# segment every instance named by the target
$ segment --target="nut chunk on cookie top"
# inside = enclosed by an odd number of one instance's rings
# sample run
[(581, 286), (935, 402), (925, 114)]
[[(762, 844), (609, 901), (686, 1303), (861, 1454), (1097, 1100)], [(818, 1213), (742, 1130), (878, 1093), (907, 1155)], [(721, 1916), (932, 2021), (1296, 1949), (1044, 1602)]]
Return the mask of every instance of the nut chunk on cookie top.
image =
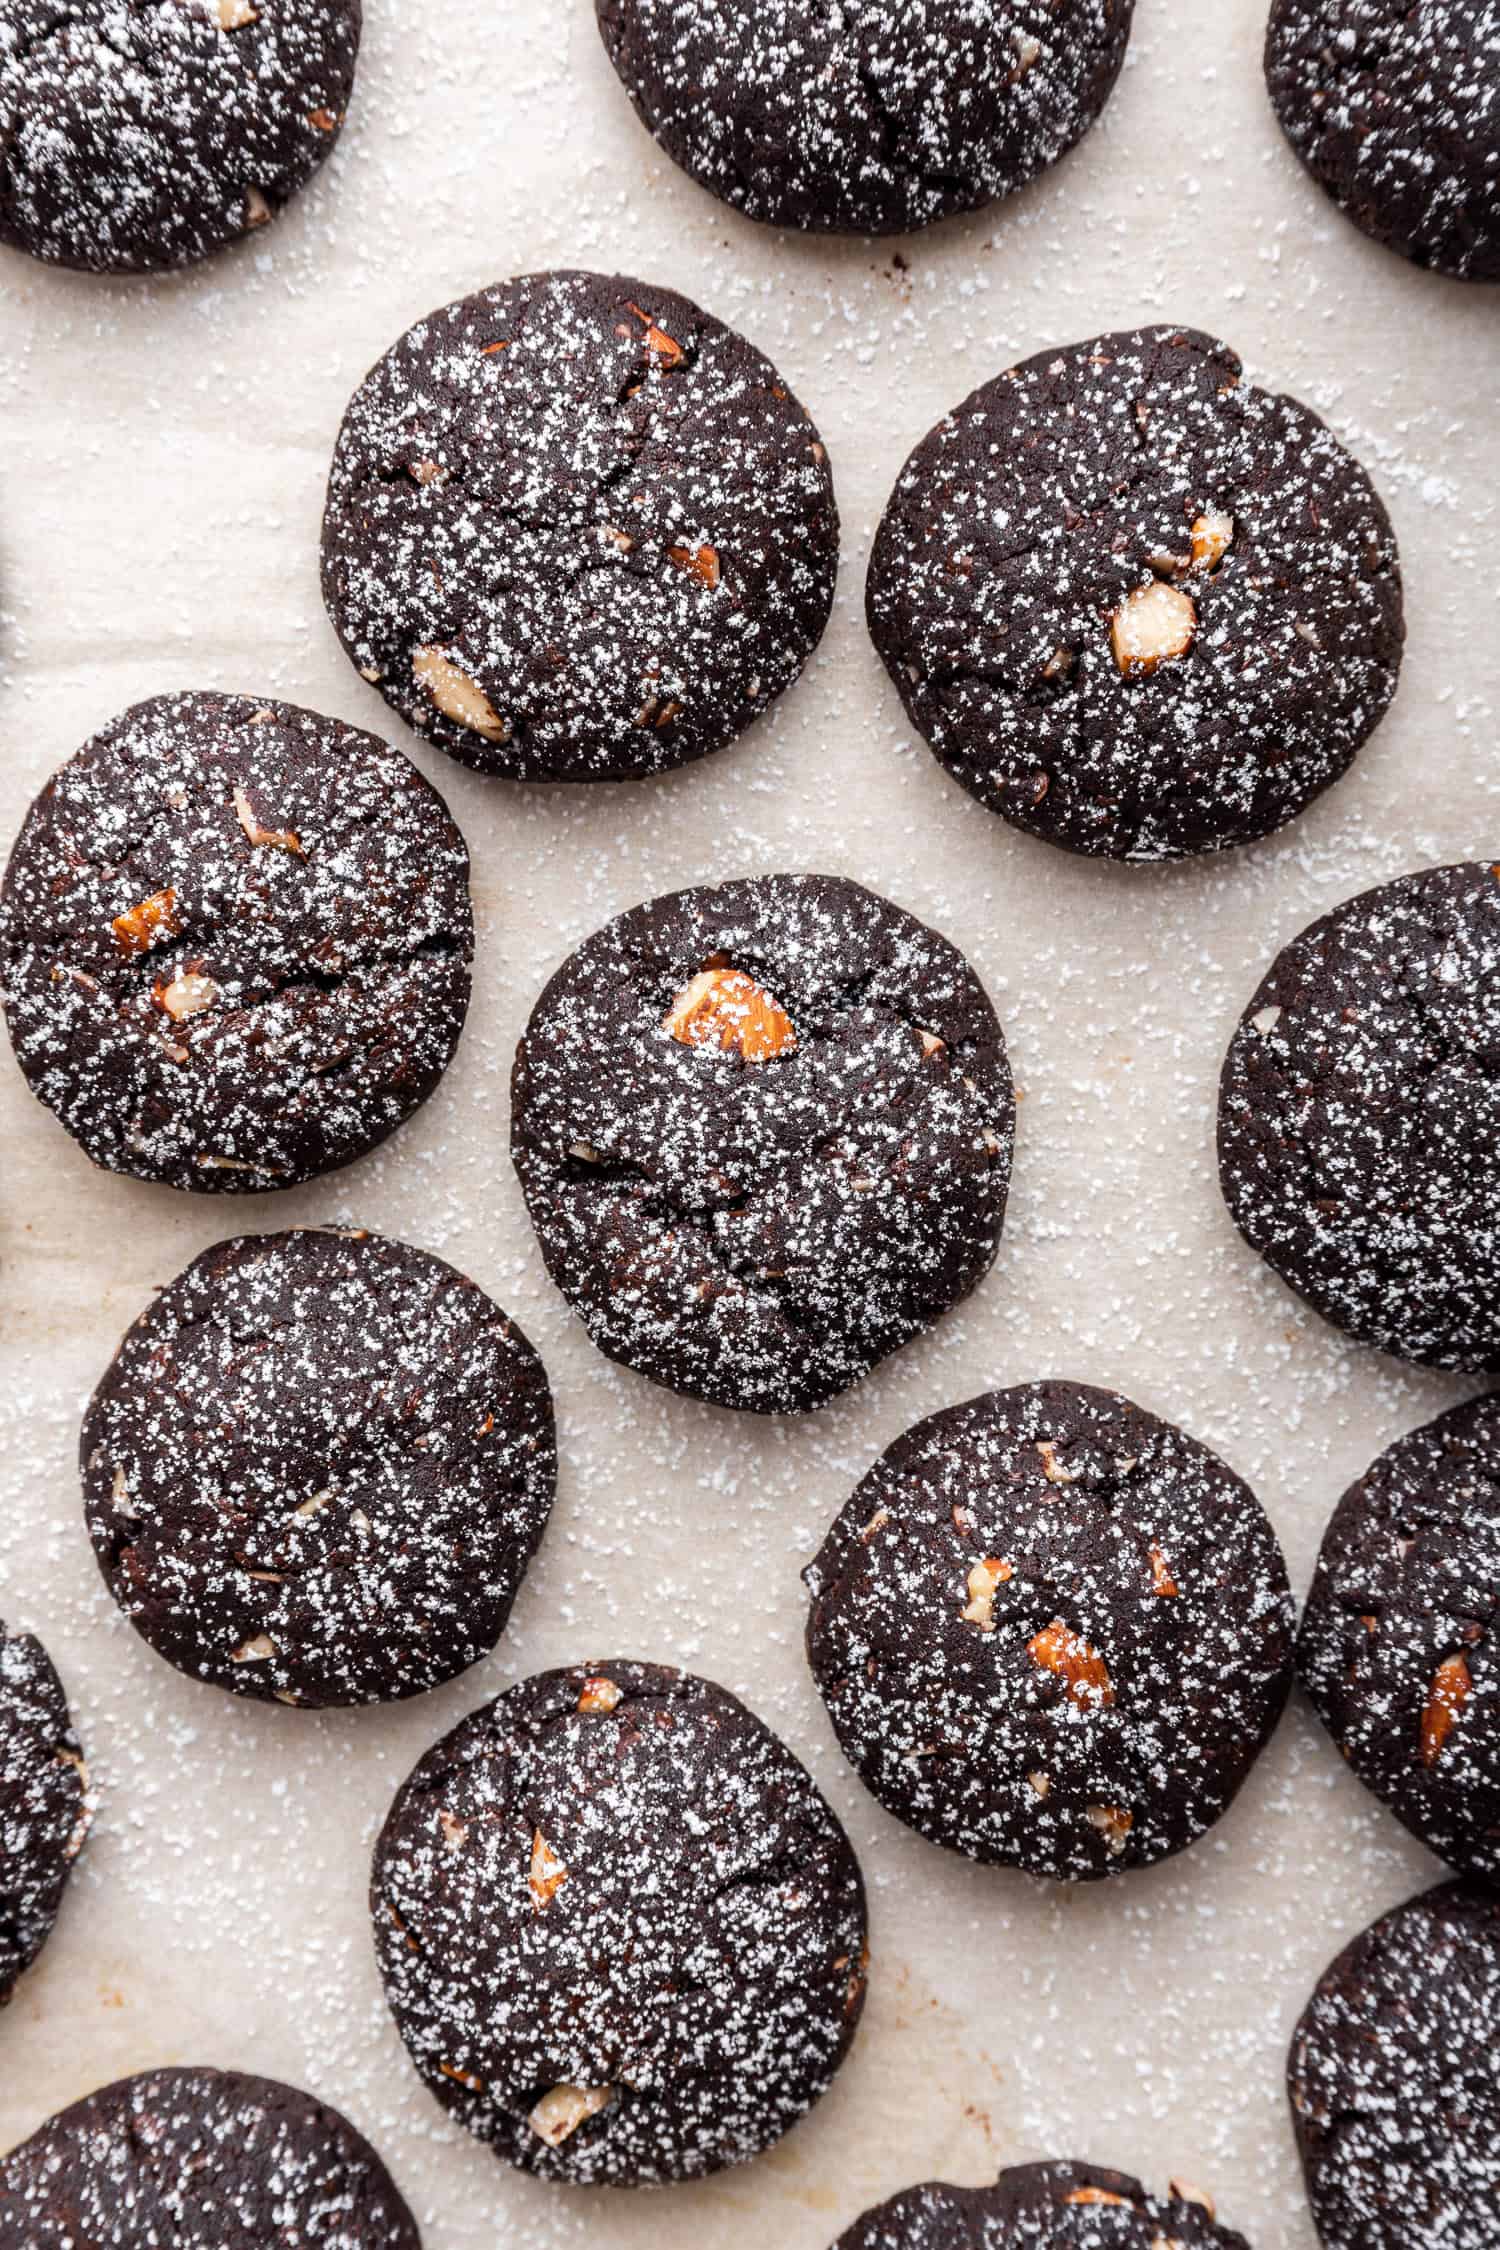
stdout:
[(828, 623), (838, 563), (838, 522), (827, 458), (816, 428), (769, 361), (749, 342), (676, 292), (626, 277), (562, 270), (523, 276), (445, 306), (414, 326), (377, 363), (352, 397), (336, 444), (324, 514), (322, 583), (327, 609), (352, 663), (409, 724), (466, 765), (511, 778), (581, 782), (653, 773), (698, 758), (730, 742), (796, 678)]
[(846, 1388), (969, 1292), (988, 1270), (1001, 1236), (1012, 1148), (1013, 1096), (1000, 1026), (977, 976), (951, 944), (898, 908), (840, 877), (772, 875), (675, 893), (621, 915), (578, 948), (542, 992), (519, 1046), (513, 1084), (512, 1153), (548, 1269), (603, 1351), (668, 1387), (723, 1405), (772, 1412), (811, 1409)]
[(98, 273), (137, 273), (187, 266), (265, 227), (318, 169), (337, 141), (351, 94), (361, 28), (361, 0), (189, 0), (189, 4), (141, 4), (141, 0), (0, 0), (0, 239), (50, 263)]
[(91, 1825), (94, 1803), (87, 1770), (70, 1719), (63, 1687), (43, 1647), (33, 1636), (8, 1633), (0, 1621), (0, 2005), (9, 2000), (20, 1976), (38, 1956), (55, 1922), (72, 1867)]
[(1318, 417), (1294, 399), (1250, 386), (1229, 347), (1198, 331), (1155, 327), (1042, 352), (982, 386), (934, 428), (908, 459), (880, 523), (866, 584), (869, 628), (912, 722), (947, 771), (985, 805), (1029, 833), (1074, 852), (1147, 862), (1244, 844), (1281, 827), (1344, 773), (1396, 690), (1404, 633), (1401, 584), (1392, 526), (1367, 474)]
[(816, 2103), (843, 2061), (860, 2018), (866, 1981), (866, 1912), (859, 1867), (836, 1817), (792, 1753), (725, 1689), (670, 1667), (611, 1659), (535, 1676), (472, 1715), (427, 1753), (398, 1795), (375, 1849), (371, 1901), (378, 1960), (397, 2025), (418, 2069), (444, 2106), (516, 2168), (573, 2184), (639, 2185), (698, 2178), (767, 2150)]
[(106, 2086), (58, 2113), (0, 2162), (0, 2243), (8, 2250), (269, 2250), (304, 2245), (315, 2250), (421, 2250), (416, 2223), (376, 2151), (338, 2111), (293, 2087), (249, 2074), (200, 2066), (153, 2070)]
[(1132, 2176), (1080, 2162), (1054, 2161), (1008, 2168), (990, 2186), (970, 2189), (933, 2181), (911, 2188), (866, 2212), (840, 2237), (832, 2250), (1249, 2250), (1244, 2237), (1218, 2223), (1213, 2195), (1185, 2179), (1172, 2178), (1165, 2198), (1152, 2195)]
[(808, 1658), (846, 1756), (885, 1808), (933, 1841), (976, 1858), (1066, 1880), (1105, 1878), (1152, 1864), (1196, 1842), (1228, 1809), (1281, 1715), (1291, 1681), (1293, 1603), (1274, 1530), (1246, 1485), (1203, 1444), (1114, 1393), (1059, 1380), (984, 1395), (931, 1416), (897, 1439), (853, 1493), (805, 1577), (812, 1597), (807, 1626)]
[(1222, 1188), (1236, 1226), (1272, 1269), (1326, 1318), (1357, 1339), (1424, 1365), (1461, 1370), (1500, 1368), (1500, 1076), (1500, 864), (1477, 860), (1403, 876), (1334, 907), (1285, 946), (1251, 998), (1231, 1041), (1219, 1085), (1218, 1150)]
[(0, 974), (10, 1035), (26, 1080), (97, 1165), (194, 1192), (245, 1193), (293, 1185), (348, 1163), (378, 1145), (432, 1093), (454, 1053), (468, 1008), (473, 940), (467, 849), (441, 798), (407, 758), (376, 738), (297, 706), (200, 691), (162, 696), (126, 710), (65, 763), (31, 807), (12, 853), (0, 897)]

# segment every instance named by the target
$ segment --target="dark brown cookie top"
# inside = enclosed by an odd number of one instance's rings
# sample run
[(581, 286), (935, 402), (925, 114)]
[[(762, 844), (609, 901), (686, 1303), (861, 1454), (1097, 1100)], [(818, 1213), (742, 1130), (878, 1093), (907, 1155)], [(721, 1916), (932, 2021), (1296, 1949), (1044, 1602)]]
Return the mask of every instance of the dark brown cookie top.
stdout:
[(519, 1046), (513, 1084), (512, 1153), (548, 1269), (602, 1351), (671, 1388), (724, 1405), (770, 1412), (811, 1409), (848, 1387), (970, 1291), (992, 1263), (1003, 1222), (1013, 1134), (1013, 1097), (1000, 1026), (977, 976), (953, 946), (897, 907), (841, 877), (776, 874), (672, 893), (617, 917), (574, 952), (543, 991)]
[(1150, 1864), (1192, 1844), (1226, 1811), (1279, 1718), (1291, 1683), (1292, 1602), (1275, 1532), (1246, 1485), (1205, 1446), (1114, 1393), (1046, 1380), (984, 1395), (926, 1418), (897, 1439), (855, 1490), (809, 1570), (808, 1660), (846, 1755), (885, 1807), (931, 1840), (975, 1857), (1062, 1879), (1100, 1878)]
[(375, 1850), (371, 1898), (377, 1953), (396, 2023), (424, 2080), (469, 2129), (519, 2169), (578, 2184), (634, 2185), (696, 2178), (754, 2156), (775, 2142), (825, 2092), (849, 2046), (864, 2002), (866, 1917), (859, 1867), (837, 1819), (793, 1753), (730, 1693), (674, 1668), (612, 1659), (534, 1676), (469, 1717), (422, 1759), (398, 1795)]
[(1500, 281), (1500, 4), (1495, 0), (1272, 0), (1264, 57), (1268, 89), (1279, 121), (1307, 169), (1363, 232), (1417, 263), (1461, 279)]
[(1209, 335), (1163, 325), (1042, 352), (982, 386), (931, 431), (907, 461), (878, 529), (866, 585), (869, 628), (912, 722), (946, 770), (982, 802), (1028, 832), (1072, 851), (1148, 862), (1250, 842), (1283, 825), (1342, 774), (1392, 699), (1404, 635), (1398, 554), (1386, 512), (1363, 469), (1308, 407), (1244, 383), (1239, 357)]
[(37, 1957), (55, 1922), (73, 1863), (85, 1840), (94, 1812), (89, 1780), (59, 1677), (41, 1644), (31, 1635), (9, 1634), (0, 1620), (0, 2005), (9, 2000), (19, 1977)]
[(1329, 1320), (1359, 1340), (1423, 1364), (1462, 1370), (1500, 1366), (1500, 1032), (1500, 873), (1488, 862), (1470, 862), (1406, 875), (1340, 904), (1285, 946), (1250, 1000), (1229, 1048), (1219, 1091), (1218, 1149), (1222, 1188), (1235, 1224), (1273, 1270)]
[(567, 270), (522, 276), (446, 306), (408, 330), (369, 373), (352, 398), (336, 443), (323, 528), (323, 591), (329, 614), (352, 661), (408, 723), (465, 764), (512, 778), (578, 781), (625, 778), (680, 765), (727, 744), (796, 677), (828, 623), (838, 559), (838, 520), (826, 455), (810, 418), (755, 346), (675, 292), (632, 279)]
[(0, 239), (51, 263), (96, 272), (144, 272), (193, 264), (269, 223), (318, 168), (337, 140), (352, 88), (361, 27), (361, 0), (0, 0)]
[(376, 2151), (337, 2110), (290, 2086), (244, 2073), (201, 2067), (160, 2069), (117, 2081), (62, 2110), (0, 2162), (0, 2241), (10, 2250), (210, 2250), (292, 2250), (421, 2250), (416, 2223)]
[(1381, 1918), (1348, 1945), (1327, 1968), (1297, 2026), (1288, 2061), (1289, 2100), (1313, 2215), (1325, 2250), (1493, 2250), (1500, 2237), (1500, 2096), (1493, 2057), (1500, 2039), (1500, 1894), (1478, 1885), (1451, 1884), (1425, 1893)]
[(27, 1082), (98, 1165), (189, 1190), (241, 1193), (295, 1184), (347, 1163), (381, 1143), (434, 1089), (456, 1047), (468, 1005), (473, 939), (466, 848), (439, 795), (404, 756), (368, 734), (291, 705), (207, 692), (162, 696), (129, 708), (67, 761), (33, 804), (12, 852), (0, 897), (0, 964), (9, 1032)]
[(1500, 1678), (1490, 1660), (1491, 1633), (1500, 1605), (1500, 1393), (1464, 1403), (1395, 1441), (1341, 1497), (1324, 1537), (1298, 1638), (1298, 1671), (1324, 1723), (1355, 1773), (1430, 1849), (1462, 1872), (1500, 1879)]
[(833, 2250), (1249, 2250), (1242, 2236), (1216, 2223), (1213, 2199), (1189, 2183), (1173, 2180), (1165, 2198), (1155, 2198), (1133, 2176), (1081, 2162), (1053, 2161), (1007, 2168), (990, 2187), (964, 2188), (934, 2181), (909, 2189), (864, 2214), (838, 2240)]
[(85, 1416), (79, 1445), (89, 1534), (110, 1591), (142, 1636), (182, 1672), (236, 1693), (309, 1706), (379, 1702), (421, 1693), (476, 1663), (497, 1641), (549, 1515), (557, 1478), (553, 1415), (545, 1370), (524, 1336), (474, 1284), (433, 1255), (363, 1231), (300, 1230), (222, 1242), (195, 1260), (128, 1331)]
[(606, 49), (641, 119), (669, 154), (702, 186), (753, 219), (811, 230), (886, 234), (903, 232), (1009, 194), (1052, 164), (1084, 135), (1104, 106), (1124, 59), (1134, 0), (857, 0), (831, 9), (824, 0), (595, 0)]

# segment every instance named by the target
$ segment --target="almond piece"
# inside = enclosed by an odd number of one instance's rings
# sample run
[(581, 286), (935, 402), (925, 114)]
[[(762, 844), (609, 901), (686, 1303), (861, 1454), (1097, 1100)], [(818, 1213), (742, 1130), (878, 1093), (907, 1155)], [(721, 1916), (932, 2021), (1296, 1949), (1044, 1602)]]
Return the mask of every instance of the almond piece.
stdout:
[(1057, 1460), (1055, 1443), (1051, 1441), (1037, 1441), (1036, 1449), (1042, 1461), (1044, 1472), (1049, 1482), (1062, 1486), (1076, 1481), (1082, 1470), (1068, 1468)]
[(1460, 1652), (1443, 1659), (1434, 1676), (1421, 1724), (1421, 1752), (1424, 1766), (1430, 1769), (1436, 1764), (1472, 1690), (1472, 1680), (1466, 1657)]
[(1181, 588), (1156, 579), (1132, 592), (1114, 612), (1111, 622), (1111, 643), (1118, 668), (1128, 677), (1143, 677), (1152, 674), (1162, 663), (1188, 653), (1196, 633), (1196, 609), (1190, 596)]
[(428, 646), (415, 649), (412, 662), (413, 673), (439, 711), (454, 722), (500, 745), (510, 740), (510, 724), (498, 714), (478, 684), (441, 649)]
[(598, 2114), (608, 2106), (613, 2097), (613, 2087), (582, 2087), (562, 2083), (548, 2091), (532, 2109), (528, 2120), (533, 2131), (549, 2146), (558, 2147), (588, 2119)]
[(1073, 1632), (1061, 1618), (1056, 1618), (1029, 1641), (1028, 1652), (1039, 1667), (1063, 1679), (1070, 1699), (1081, 1708), (1091, 1710), (1114, 1703), (1114, 1690), (1104, 1658), (1088, 1643)]
[(244, 1663), (267, 1661), (277, 1654), (277, 1646), (268, 1634), (263, 1633), (247, 1640), (231, 1652), (231, 1662)]
[(264, 194), (252, 184), (245, 192), (244, 223), (247, 231), (254, 231), (269, 224), (273, 216), (271, 208)]
[(214, 980), (200, 973), (185, 970), (168, 982), (158, 981), (153, 990), (154, 1004), (175, 1021), (183, 1020), (211, 1008), (220, 995), (220, 988)]
[(717, 589), (721, 582), (721, 568), (718, 552), (713, 546), (704, 544), (694, 548), (675, 546), (668, 550), (668, 559), (679, 568), (693, 573), (711, 590)]
[(325, 133), (331, 133), (337, 130), (340, 120), (339, 115), (322, 106), (309, 114), (308, 121), (316, 130)]
[(1179, 1595), (1180, 1589), (1172, 1576), (1162, 1549), (1154, 1544), (1149, 1548), (1153, 1591), (1158, 1597), (1173, 1598)]
[(1216, 2218), (1216, 2202), (1211, 2193), (1184, 2179), (1173, 2177), (1168, 2182), (1169, 2195), (1175, 2200), (1196, 2205), (1204, 2210), (1211, 2221)]
[(258, 10), (247, 0), (216, 0), (215, 11), (217, 22), (220, 29), (227, 32), (246, 27), (257, 20)]
[(684, 358), (683, 347), (669, 334), (660, 328), (649, 315), (633, 302), (628, 302), (628, 308), (643, 324), (646, 330), (645, 342), (648, 350), (664, 369), (669, 370), (678, 366)]
[(1086, 1818), (1106, 1839), (1111, 1856), (1119, 1856), (1124, 1850), (1127, 1837), (1133, 1826), (1133, 1816), (1127, 1809), (1106, 1805), (1095, 1805), (1087, 1808)]
[(462, 1847), (467, 1838), (469, 1831), (468, 1825), (443, 1807), (438, 1813), (438, 1823), (448, 1846), (456, 1850)]
[(247, 791), (238, 785), (233, 792), (233, 803), (237, 818), (248, 840), (253, 847), (269, 846), (287, 851), (297, 856), (306, 856), (298, 833), (290, 830), (272, 828), (262, 824), (252, 808)]
[(534, 1830), (529, 1864), (528, 1885), (536, 1911), (540, 1913), (546, 1909), (569, 1878), (569, 1868), (556, 1856), (539, 1828)]
[(132, 908), (113, 919), (111, 926), (117, 941), (128, 955), (148, 951), (160, 938), (179, 934), (181, 926), (177, 916), (177, 894), (173, 887), (149, 896)]
[(1207, 511), (1196, 519), (1191, 528), (1191, 563), (1194, 570), (1204, 574), (1215, 570), (1232, 542), (1234, 531), (1233, 517), (1220, 511)]
[(790, 1020), (777, 1002), (748, 973), (718, 965), (704, 969), (679, 992), (661, 1026), (677, 1042), (692, 1046), (714, 1046), (739, 1053), (746, 1062), (760, 1062), (794, 1050), (798, 1042)]
[(1122, 2206), (1127, 2204), (1128, 2199), (1117, 2193), (1090, 2184), (1071, 2191), (1062, 2199), (1068, 2205), (1103, 2205)]
[(440, 2062), (438, 2066), (441, 2074), (472, 2092), (477, 2093), (484, 2091), (484, 2080), (476, 2074), (465, 2071), (446, 2062)]
[(577, 1703), (577, 1710), (584, 1714), (609, 1714), (622, 1702), (624, 1691), (612, 1679), (602, 1676), (591, 1676), (584, 1681)]
[(986, 1557), (974, 1565), (967, 1575), (966, 1588), (969, 1599), (961, 1614), (964, 1621), (975, 1624), (983, 1634), (994, 1631), (994, 1599), (996, 1588), (1013, 1577), (1013, 1566), (1007, 1561)]

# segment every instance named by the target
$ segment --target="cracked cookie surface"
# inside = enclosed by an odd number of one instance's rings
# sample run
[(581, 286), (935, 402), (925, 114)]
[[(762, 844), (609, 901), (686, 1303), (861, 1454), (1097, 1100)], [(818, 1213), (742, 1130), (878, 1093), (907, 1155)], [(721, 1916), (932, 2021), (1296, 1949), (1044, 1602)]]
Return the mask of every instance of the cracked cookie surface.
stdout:
[(1249, 2250), (1242, 2235), (1215, 2223), (1213, 2204), (1189, 2184), (1173, 2181), (1166, 2197), (1155, 2198), (1134, 2177), (1087, 2163), (1059, 2160), (1007, 2168), (991, 2186), (971, 2188), (931, 2181), (905, 2191), (863, 2214), (838, 2240), (832, 2250)]
[(641, 120), (671, 157), (704, 188), (755, 220), (810, 230), (881, 234), (902, 233), (1005, 196), (1027, 183), (1073, 147), (1102, 111), (1124, 60), (1134, 0), (857, 0), (835, 7), (826, 0), (595, 0), (604, 45)]
[(1326, 1530), (1299, 1632), (1298, 1671), (1319, 1715), (1354, 1772), (1428, 1848), (1462, 1872), (1494, 1880), (1500, 1873), (1500, 1687), (1488, 1653), (1500, 1589), (1500, 1394), (1467, 1401), (1397, 1439), (1343, 1495)]
[(1281, 951), (1244, 1012), (1224, 1064), (1219, 1093), (1218, 1152), (1222, 1188), (1234, 1223), (1261, 1257), (1323, 1316), (1358, 1340), (1426, 1365), (1463, 1370), (1500, 1367), (1500, 1013), (1500, 874), (1488, 863), (1473, 861), (1409, 874), (1350, 899), (1318, 919)]
[(1500, 2039), (1500, 1894), (1479, 1885), (1449, 1884), (1427, 1892), (1388, 1913), (1352, 1941), (1327, 1968), (1297, 2026), (1288, 2061), (1288, 2094), (1312, 2212), (1325, 2250), (1495, 2250), (1500, 2192), (1500, 2093), (1494, 2059)]
[(865, 592), (869, 630), (913, 724), (953, 779), (1020, 829), (1074, 852), (1147, 862), (1248, 843), (1282, 826), (1341, 776), (1396, 690), (1404, 633), (1400, 572), (1389, 518), (1363, 469), (1305, 405), (1245, 384), (1237, 355), (1202, 332), (1157, 326), (1041, 353), (983, 385), (924, 438), (906, 463), (877, 530)]
[(28, 811), (0, 892), (0, 972), (11, 1039), (27, 1082), (99, 1166), (181, 1188), (238, 1194), (294, 1184), (346, 1164), (379, 1144), (431, 1094), (454, 1052), (468, 1006), (473, 939), (466, 848), (439, 795), (402, 754), (359, 730), (290, 705), (212, 692), (161, 696), (125, 711), (61, 768)]
[(757, 2155), (778, 2139), (827, 2089), (853, 2038), (864, 2000), (866, 1916), (860, 1871), (839, 1822), (793, 1753), (729, 1692), (677, 1669), (614, 1659), (538, 1674), (473, 1714), (426, 1754), (400, 1791), (374, 1851), (371, 1902), (379, 1964), (395, 2019), (417, 2068), (446, 2109), (517, 2168), (574, 2184), (633, 2185), (696, 2178)]
[(1308, 171), (1364, 234), (1417, 263), (1461, 280), (1500, 282), (1500, 0), (1271, 0), (1264, 57), (1266, 82), (1279, 123)]
[(33, 1636), (9, 1633), (0, 1621), (0, 2006), (9, 2000), (21, 1975), (38, 1956), (55, 1922), (71, 1871), (91, 1823), (93, 1799), (61, 1682), (43, 1647)]
[(839, 526), (825, 451), (812, 422), (759, 350), (679, 294), (627, 278), (563, 270), (524, 276), (448, 305), (412, 327), (373, 368), (351, 400), (335, 447), (323, 527), (324, 602), (351, 661), (408, 723), (463, 763), (509, 778), (572, 781), (628, 778), (680, 765), (728, 744), (798, 676), (832, 610)]
[(98, 273), (137, 273), (180, 267), (206, 258), (267, 225), (316, 171), (337, 141), (352, 89), (361, 27), (361, 0), (0, 0), (0, 239), (46, 262)]
[(1055, 1380), (984, 1395), (931, 1416), (899, 1437), (855, 1490), (809, 1570), (808, 1660), (847, 1758), (885, 1808), (932, 1841), (981, 1859), (1068, 1881), (1109, 1876), (1158, 1861), (1194, 1843), (1227, 1809), (1279, 1719), (1291, 1682), (1292, 1602), (1276, 1534), (1247, 1486), (1202, 1444), (1114, 1393)]
[(524, 1336), (474, 1283), (434, 1256), (376, 1234), (311, 1229), (221, 1242), (194, 1261), (130, 1328), (90, 1403), (79, 1440), (85, 1511), (97, 1561), (116, 1601), (150, 1645), (187, 1675), (243, 1695), (315, 1706), (380, 1702), (425, 1692), (480, 1660), (499, 1638), (550, 1511), (557, 1478), (553, 1412), (545, 1370)]
[(512, 1154), (548, 1269), (602, 1351), (661, 1384), (722, 1405), (769, 1412), (811, 1409), (846, 1388), (969, 1292), (992, 1264), (1003, 1226), (1015, 1108), (1000, 1026), (977, 976), (953, 946), (905, 912), (841, 877), (775, 874), (669, 894), (618, 917), (581, 945), (544, 988), (519, 1046), (513, 1081)]
[(271, 2250), (270, 2245), (305, 2245), (314, 2250), (421, 2250), (416, 2223), (376, 2151), (337, 2110), (294, 2087), (248, 2074), (205, 2067), (177, 2067), (151, 2071), (111, 2083), (56, 2114), (0, 2162), (0, 2242), (36, 2250)]

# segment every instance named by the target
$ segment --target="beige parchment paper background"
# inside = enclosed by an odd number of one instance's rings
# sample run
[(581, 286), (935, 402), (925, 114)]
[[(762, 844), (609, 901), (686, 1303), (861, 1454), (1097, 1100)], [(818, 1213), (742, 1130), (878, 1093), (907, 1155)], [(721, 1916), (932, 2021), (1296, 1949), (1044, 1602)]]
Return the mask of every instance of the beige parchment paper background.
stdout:
[[(99, 722), (138, 696), (193, 685), (285, 696), (395, 735), (444, 790), (472, 848), (480, 943), (474, 1011), (457, 1061), (431, 1105), (380, 1154), (309, 1190), (255, 1199), (189, 1198), (95, 1173), (0, 1057), (0, 1611), (44, 1636), (65, 1676), (101, 1791), (99, 1819), (54, 1939), (0, 2022), (0, 2149), (113, 2075), (182, 2060), (279, 2074), (343, 2105), (386, 2155), (435, 2250), (820, 2250), (870, 2201), (934, 2173), (977, 2182), (1008, 2161), (1064, 2153), (1203, 2182), (1259, 2250), (1313, 2250), (1281, 2092), (1284, 2041), (1317, 1972), (1346, 1936), (1439, 1871), (1356, 1786), (1298, 1707), (1223, 1825), (1185, 1859), (1074, 1893), (963, 1863), (911, 1837), (864, 1796), (843, 1765), (802, 1661), (800, 1568), (860, 1472), (909, 1421), (987, 1386), (1057, 1372), (1120, 1387), (1218, 1447), (1260, 1492), (1302, 1589), (1331, 1503), (1374, 1452), (1463, 1390), (1344, 1344), (1257, 1267), (1221, 1209), (1212, 1166), (1212, 1087), (1233, 1019), (1271, 951), (1328, 904), (1407, 867), (1500, 850), (1498, 293), (1423, 276), (1363, 241), (1307, 183), (1273, 125), (1258, 69), (1264, 0), (1140, 0), (1130, 60), (1104, 123), (1070, 161), (1012, 205), (891, 246), (794, 240), (738, 220), (680, 177), (638, 128), (600, 50), (587, 0), (372, 0), (351, 128), (323, 177), (270, 234), (186, 278), (118, 287), (0, 255), (0, 819), (7, 848), (30, 795)], [(862, 630), (863, 566), (879, 508), (910, 445), (975, 383), (1043, 346), (1158, 318), (1215, 328), (1242, 350), (1252, 376), (1316, 404), (1373, 470), (1396, 520), (1407, 578), (1410, 649), (1397, 705), (1348, 778), (1293, 828), (1253, 851), (1162, 872), (1085, 865), (1015, 835), (948, 783), (909, 733)], [(508, 1064), (531, 1000), (565, 950), (613, 912), (684, 882), (789, 866), (848, 872), (935, 923), (969, 953), (998, 1001), (1022, 1097), (1010, 1222), (995, 1272), (967, 1305), (837, 1405), (801, 1422), (740, 1419), (663, 1394), (597, 1356), (545, 1278), (506, 1157)], [(344, 662), (317, 597), (317, 538), (324, 471), (344, 400), (367, 365), (416, 316), (508, 272), (577, 262), (680, 287), (757, 340), (812, 409), (830, 448), (846, 530), (838, 613), (802, 683), (735, 749), (671, 778), (564, 793), (485, 782), (414, 742)], [(875, 1969), (864, 2030), (834, 2092), (769, 2158), (699, 2187), (638, 2195), (550, 2190), (514, 2175), (448, 2123), (409, 2068), (380, 1999), (363, 1906), (369, 1845), (394, 1789), (422, 1749), (477, 1702), (543, 1664), (623, 1652), (682, 1660), (740, 1691), (805, 1757), (849, 1825), (870, 1883)], [(498, 1651), (461, 1683), (391, 1711), (315, 1715), (241, 1704), (177, 1676), (115, 1616), (83, 1534), (74, 1452), (82, 1402), (149, 1293), (221, 1235), (329, 1218), (387, 1230), (455, 1260), (517, 1317), (545, 1356), (560, 1410), (563, 1479), (551, 1530)]]

